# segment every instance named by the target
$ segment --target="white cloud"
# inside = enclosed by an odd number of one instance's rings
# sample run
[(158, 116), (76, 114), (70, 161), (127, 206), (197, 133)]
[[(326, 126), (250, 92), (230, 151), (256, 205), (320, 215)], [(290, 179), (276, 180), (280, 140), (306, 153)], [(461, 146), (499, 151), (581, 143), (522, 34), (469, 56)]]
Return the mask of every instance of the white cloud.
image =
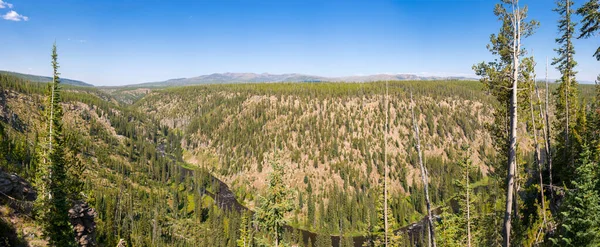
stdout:
[(26, 16), (24, 16), (19, 14), (15, 11), (12, 10), (6, 14), (2, 16), (3, 19), (13, 21), (27, 21), (30, 19)]
[(84, 39), (73, 39), (69, 38), (66, 40), (80, 43), (85, 43), (88, 41)]
[(0, 0), (0, 9), (7, 8), (12, 8), (13, 6), (12, 4), (5, 2), (2, 1), (4, 0)]

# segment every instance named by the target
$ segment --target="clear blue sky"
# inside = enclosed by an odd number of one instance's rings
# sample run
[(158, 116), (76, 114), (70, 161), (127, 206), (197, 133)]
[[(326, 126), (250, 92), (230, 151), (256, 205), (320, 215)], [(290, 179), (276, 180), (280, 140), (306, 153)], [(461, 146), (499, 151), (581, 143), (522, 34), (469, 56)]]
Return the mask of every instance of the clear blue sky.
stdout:
[[(499, 24), (492, 12), (495, 1), (489, 0), (456, 1), (434, 0), (429, 1), (331, 0), (314, 1), (286, 0), (270, 1), (230, 0), (196, 1), (111, 0), (93, 1), (71, 0), (2, 0), (4, 8), (0, 8), (0, 15), (12, 20), (0, 19), (0, 69), (32, 74), (51, 75), (50, 54), (52, 43), (56, 40), (59, 50), (59, 60), (63, 77), (82, 80), (97, 85), (122, 85), (223, 72), (288, 73), (300, 73), (327, 76), (363, 75), (381, 73), (411, 73), (421, 75), (473, 75), (471, 67), (474, 63), (493, 58), (486, 49), (490, 33), (497, 32)], [(525, 48), (532, 49), (539, 61), (538, 75), (543, 78), (545, 57), (554, 57), (557, 14), (551, 11), (555, 1), (521, 0), (522, 4), (529, 4), (530, 16), (540, 21), (542, 25), (535, 36), (524, 41)], [(600, 38), (576, 41), (578, 80), (593, 81), (600, 72), (600, 64), (591, 56), (600, 43)], [(550, 78), (557, 78), (558, 73), (552, 68)], [(584, 0), (576, 0), (578, 7)]]

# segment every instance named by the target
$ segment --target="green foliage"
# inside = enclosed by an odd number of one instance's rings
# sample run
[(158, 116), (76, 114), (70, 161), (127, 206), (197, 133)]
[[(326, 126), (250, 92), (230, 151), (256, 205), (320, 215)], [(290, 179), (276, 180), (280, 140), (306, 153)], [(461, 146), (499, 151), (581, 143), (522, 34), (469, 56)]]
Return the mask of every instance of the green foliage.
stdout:
[[(36, 82), (43, 84), (52, 83), (53, 81), (53, 77), (37, 76), (36, 75), (24, 74), (14, 72), (4, 71), (0, 71), (0, 74), (4, 74), (20, 78), (27, 81)], [(89, 87), (94, 86), (81, 81), (66, 79), (62, 78), (61, 83), (65, 85), (70, 85), (84, 87)]]
[(253, 239), (252, 234), (252, 229), (250, 217), (252, 216), (248, 213), (244, 213), (241, 220), (239, 232), (239, 237), (237, 241), (236, 242), (238, 247), (251, 247)]
[(65, 145), (63, 133), (63, 114), (61, 105), (60, 86), (56, 48), (54, 45), (52, 53), (52, 63), (54, 71), (54, 75), (53, 82), (49, 84), (48, 97), (46, 108), (46, 125), (45, 140), (40, 148), (41, 152), (36, 184), (39, 194), (36, 203), (36, 212), (38, 215), (40, 223), (43, 226), (44, 234), (48, 238), (49, 245), (54, 246), (75, 246), (73, 231), (68, 216), (68, 210), (70, 209), (72, 196), (69, 193), (71, 182), (74, 178), (69, 176), (68, 168), (65, 157)]
[[(271, 157), (275, 149), (281, 148), (282, 160), (289, 164), (288, 169), (293, 175), (289, 185), (298, 187), (304, 203), (297, 216), (303, 228), (338, 233), (342, 224), (343, 231), (355, 234), (367, 232), (367, 222), (375, 218), (370, 202), (375, 200), (372, 179), (383, 171), (383, 159), (380, 127), (383, 120), (383, 110), (378, 103), (382, 97), (383, 82), (368, 83), (295, 83), (193, 86), (158, 90), (140, 100), (132, 107), (151, 114), (183, 135), (183, 149), (192, 154), (212, 153), (218, 161), (210, 171), (219, 176), (234, 180), (232, 187), (250, 205), (257, 203), (250, 198), (253, 191), (260, 190), (253, 182), (268, 166), (267, 157)], [(453, 195), (453, 177), (458, 171), (447, 161), (454, 159), (460, 144), (483, 138), (480, 147), (485, 151), (477, 154), (482, 159), (496, 152), (487, 144), (492, 143), (483, 127), (487, 114), (491, 114), (494, 103), (482, 90), (482, 85), (469, 81), (403, 81), (389, 83), (391, 116), (390, 122), (394, 135), (389, 156), (391, 184), (401, 184), (402, 188), (390, 190), (390, 206), (399, 223), (404, 224), (417, 220), (423, 212), (423, 191), (418, 189), (420, 185), (407, 178), (414, 167), (415, 155), (407, 149), (411, 138), (405, 130), (411, 126), (407, 114), (407, 91), (412, 90), (420, 103), (420, 111), (434, 120), (425, 124), (426, 119), (421, 120), (421, 126), (428, 126), (423, 135), (426, 154), (433, 150), (444, 150), (440, 153), (426, 157), (431, 178), (431, 196), (433, 204), (440, 203)], [(332, 179), (341, 183), (331, 184)], [(323, 212), (319, 211), (322, 203)]]
[[(589, 0), (577, 10), (577, 14), (581, 15), (583, 18), (581, 22), (580, 33), (579, 38), (589, 38), (599, 34), (600, 32), (600, 0)], [(594, 54), (593, 54), (598, 61), (600, 61), (600, 47), (598, 47)]]
[[(61, 107), (65, 109), (63, 119), (63, 131), (64, 156), (68, 177), (78, 177), (66, 184), (69, 201), (84, 199), (98, 212), (97, 223), (97, 242), (104, 246), (115, 246), (121, 237), (132, 246), (235, 246), (236, 232), (228, 228), (238, 228), (239, 221), (231, 220), (238, 218), (235, 213), (211, 212), (216, 203), (205, 194), (216, 189), (206, 171), (184, 172), (183, 167), (180, 133), (164, 127), (146, 115), (132, 109), (118, 105), (111, 97), (93, 88), (83, 88), (61, 85)], [(0, 99), (3, 103), (5, 114), (13, 116), (11, 121), (0, 117), (0, 127), (5, 130), (0, 145), (5, 152), (1, 152), (0, 166), (6, 171), (14, 172), (31, 181), (42, 164), (34, 161), (42, 160), (47, 126), (45, 118), (48, 107), (42, 102), (46, 87), (40, 83), (32, 83), (10, 75), (0, 74)], [(153, 210), (140, 210), (149, 208)]]
[(450, 208), (444, 207), (441, 215), (442, 221), (436, 227), (437, 231), (437, 242), (440, 246), (457, 247), (465, 246), (466, 232), (466, 228), (464, 223), (464, 219), (458, 214), (452, 213)]
[(597, 186), (598, 163), (591, 160), (591, 153), (587, 146), (584, 146), (575, 173), (575, 179), (572, 183), (572, 189), (567, 192), (564, 203), (561, 207), (561, 223), (559, 231), (560, 234), (558, 238), (551, 240), (556, 244), (563, 246), (600, 246), (600, 194), (598, 193)]
[[(325, 246), (332, 244), (327, 234), (343, 235), (342, 242), (351, 245), (352, 237), (375, 231), (381, 218), (380, 194), (372, 181), (383, 169), (379, 131), (382, 121), (380, 107), (373, 107), (381, 96), (382, 83), (358, 84), (353, 83), (214, 85), (159, 90), (130, 105), (120, 105), (112, 96), (92, 88), (63, 87), (60, 93), (64, 110), (63, 133), (64, 158), (69, 176), (82, 177), (85, 198), (98, 212), (98, 242), (105, 246), (114, 246), (121, 237), (134, 246), (236, 246), (246, 233), (255, 234), (247, 227), (249, 219), (238, 213), (221, 210), (210, 196), (219, 192), (208, 172), (227, 178), (254, 172), (254, 163), (267, 170), (266, 162), (276, 149), (282, 149), (280, 162), (287, 164), (285, 182), (289, 179), (297, 184), (298, 201), (288, 223), (322, 233), (315, 243)], [(501, 109), (501, 104), (485, 94), (484, 87), (494, 96), (501, 93), (500, 85), (450, 81), (446, 82), (390, 82), (390, 104), (396, 115), (392, 115), (390, 123), (399, 127), (389, 147), (398, 152), (390, 154), (390, 179), (396, 187), (389, 199), (390, 222), (394, 223), (393, 230), (418, 220), (424, 215), (422, 186), (405, 179), (413, 172), (415, 157), (402, 153), (411, 142), (403, 142), (405, 135), (401, 129), (408, 125), (405, 108), (406, 91), (413, 90), (418, 100), (424, 103), (416, 110), (423, 113), (423, 133), (428, 148), (436, 151), (425, 156), (431, 179), (433, 205), (449, 205), (453, 198), (459, 199), (463, 189), (453, 181), (464, 174), (462, 168), (453, 162), (461, 157), (461, 144), (474, 143), (474, 151), (485, 164), (476, 164), (469, 174), (473, 188), (474, 241), (480, 246), (498, 246), (502, 212), (501, 158), (491, 147), (492, 143), (501, 145), (501, 138), (488, 139), (486, 129), (487, 117)], [(38, 112), (49, 109), (38, 104), (45, 87), (0, 73), (0, 86), (23, 99), (8, 98), (7, 112), (15, 111), (24, 121), (24, 125), (3, 121), (0, 126), (5, 132), (1, 139), (0, 167), (26, 176), (36, 167), (34, 143), (44, 143), (45, 134), (35, 131), (46, 129)], [(259, 192), (243, 181), (234, 180), (230, 185), (244, 205), (261, 205), (267, 197), (254, 204), (252, 198)], [(201, 169), (191, 172), (180, 167), (195, 168), (183, 162), (182, 156), (200, 149), (211, 158), (202, 159), (208, 170)], [(454, 207), (444, 214), (442, 223), (458, 228), (462, 207)], [(591, 142), (597, 139), (595, 130), (591, 112), (586, 112), (588, 117), (582, 138)], [(527, 231), (539, 226), (539, 218), (531, 217), (528, 208), (520, 212)], [(299, 238), (279, 231), (279, 240), (288, 244), (297, 243)], [(531, 169), (526, 151), (522, 151), (522, 171)], [(78, 195), (80, 184), (68, 185), (67, 195)], [(583, 85), (581, 97), (589, 100), (591, 87)], [(263, 225), (256, 236), (273, 234)], [(501, 82), (501, 70), (488, 70), (497, 75), (495, 82)], [(530, 197), (539, 191), (532, 193), (526, 188), (523, 195)], [(318, 169), (318, 173), (306, 173), (307, 169)], [(531, 182), (523, 175), (522, 185)], [(170, 108), (169, 101), (181, 104)], [(263, 244), (273, 244), (272, 238)]]
[[(467, 155), (468, 151), (468, 147), (463, 147), (462, 157), (458, 164), (461, 170), (461, 178), (454, 181), (457, 188), (455, 199), (458, 205), (456, 212), (450, 207), (443, 207), (442, 220), (439, 229), (439, 242), (440, 246), (467, 246), (468, 240), (473, 245), (478, 242), (477, 235), (477, 230), (481, 227), (476, 224), (477, 220), (477, 212), (475, 196), (473, 189), (472, 181), (476, 174), (475, 170), (470, 160)], [(468, 239), (468, 234), (471, 234), (471, 239)]]
[(573, 57), (575, 53), (574, 47), (572, 41), (575, 31), (575, 23), (572, 19), (573, 10), (573, 1), (569, 0), (559, 0), (554, 11), (560, 15), (558, 26), (560, 36), (556, 39), (556, 43), (560, 45), (556, 50), (558, 57), (554, 58), (552, 63), (561, 73), (560, 84), (555, 93), (557, 98), (556, 103), (556, 122), (555, 122), (557, 146), (554, 159), (557, 169), (553, 170), (556, 175), (555, 183), (569, 185), (573, 177), (574, 163), (580, 150), (581, 142), (581, 134), (578, 130), (577, 117), (580, 108), (579, 104), (577, 83), (575, 79), (576, 72), (574, 69), (577, 64)]
[(271, 168), (274, 170), (269, 174), (268, 187), (265, 197), (260, 197), (259, 206), (256, 212), (257, 216), (256, 216), (258, 223), (262, 230), (266, 231), (269, 238), (277, 247), (281, 241), (284, 228), (282, 227), (288, 222), (285, 218), (285, 214), (293, 210), (293, 206), (289, 196), (289, 192), (283, 180), (284, 168), (279, 162), (276, 156), (275, 160), (271, 160)]
[[(368, 235), (367, 241), (363, 243), (363, 246), (385, 246), (385, 236), (384, 201), (384, 195), (382, 187), (378, 187), (376, 191), (377, 198), (375, 204), (376, 220), (373, 225), (369, 226), (370, 231)], [(387, 234), (388, 238), (387, 242), (388, 246), (401, 246), (403, 242), (403, 237), (400, 232), (394, 233), (394, 229), (398, 229), (399, 225), (390, 207), (390, 203), (388, 201), (388, 232)]]

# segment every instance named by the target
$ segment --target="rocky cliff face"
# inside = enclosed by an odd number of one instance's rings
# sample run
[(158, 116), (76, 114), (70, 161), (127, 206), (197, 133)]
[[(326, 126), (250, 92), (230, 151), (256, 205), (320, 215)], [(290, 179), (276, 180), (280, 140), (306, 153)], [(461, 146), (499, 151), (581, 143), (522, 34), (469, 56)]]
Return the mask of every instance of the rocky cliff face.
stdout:
[[(18, 214), (23, 214), (28, 215), (31, 211), (33, 203), (37, 197), (37, 194), (35, 190), (29, 182), (15, 174), (10, 174), (0, 170), (0, 204), (6, 204), (15, 209)], [(80, 247), (88, 247), (97, 246), (95, 239), (96, 226), (95, 219), (97, 215), (96, 211), (85, 202), (80, 201), (75, 203), (73, 207), (69, 211), (69, 218), (74, 230), (75, 239)]]
[(96, 211), (92, 208), (85, 202), (77, 202), (69, 211), (69, 215), (70, 221), (74, 228), (76, 241), (78, 242), (79, 246), (86, 247), (96, 246), (95, 238), (95, 234), (96, 224), (94, 220), (97, 215)]

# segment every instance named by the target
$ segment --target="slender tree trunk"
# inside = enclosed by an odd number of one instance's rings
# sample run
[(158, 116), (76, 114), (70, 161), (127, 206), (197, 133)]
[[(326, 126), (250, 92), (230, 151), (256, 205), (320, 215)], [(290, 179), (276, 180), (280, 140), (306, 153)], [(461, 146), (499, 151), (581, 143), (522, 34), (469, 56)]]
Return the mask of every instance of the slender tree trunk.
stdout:
[(279, 245), (279, 235), (278, 231), (279, 227), (277, 226), (275, 230), (275, 247), (278, 247)]
[(503, 234), (504, 236), (503, 247), (510, 247), (511, 223), (515, 182), (516, 166), (516, 151), (518, 114), (517, 113), (517, 102), (519, 70), (520, 35), (520, 11), (518, 5), (518, 0), (512, 0), (513, 10), (512, 20), (513, 30), (513, 49), (512, 54), (513, 58), (512, 79), (511, 105), (509, 114), (510, 118), (510, 131), (508, 157), (507, 193), (506, 200), (506, 207), (504, 219)]
[[(548, 58), (546, 58), (546, 68), (545, 89), (546, 87), (545, 96), (545, 117), (544, 117), (546, 128), (546, 137), (545, 135), (546, 141), (546, 146), (547, 158), (549, 174), (549, 183), (551, 189), (553, 185), (552, 164), (553, 159), (552, 155), (552, 151), (550, 130), (551, 126), (549, 124), (549, 92), (548, 69)], [(552, 199), (554, 199), (554, 195), (553, 190), (551, 194), (550, 194)]]
[(429, 231), (428, 233), (430, 241), (430, 246), (436, 247), (435, 236), (435, 232), (433, 222), (433, 218), (430, 201), (428, 187), (428, 176), (424, 167), (419, 134), (419, 129), (417, 120), (415, 117), (414, 108), (414, 104), (412, 96), (412, 91), (411, 93), (411, 110), (414, 129), (414, 133), (416, 142), (416, 149), (418, 154), (418, 158), (421, 171), (421, 175), (425, 193), (426, 204), (428, 215), (427, 220), (428, 218)]
[(565, 141), (565, 155), (568, 159), (568, 163), (572, 163), (572, 155), (570, 155), (570, 141), (569, 134), (570, 130), (569, 127), (570, 123), (569, 118), (569, 96), (571, 80), (571, 72), (572, 70), (570, 62), (571, 62), (571, 52), (570, 25), (571, 21), (570, 20), (570, 16), (569, 12), (570, 8), (569, 5), (571, 1), (567, 0), (566, 5), (566, 10), (565, 14), (567, 17), (567, 50), (566, 48), (567, 56), (567, 62), (566, 69), (564, 77), (566, 77), (565, 96), (565, 110), (566, 118)]
[(469, 162), (466, 162), (466, 194), (467, 222), (467, 247), (471, 247), (471, 228), (470, 209), (470, 186), (469, 171), (470, 165), (469, 167)]
[(384, 100), (386, 107), (384, 108), (385, 112), (384, 138), (384, 224), (385, 246), (388, 247), (388, 205), (387, 207), (388, 193), (387, 183), (388, 177), (388, 169), (389, 171), (387, 160), (387, 150), (388, 118), (388, 110), (389, 106), (388, 99), (388, 83), (386, 80), (386, 87), (385, 100)]
[[(569, 135), (569, 103), (568, 94), (570, 81), (567, 75), (567, 81), (564, 92), (565, 98), (565, 112), (566, 116), (565, 125), (566, 125), (565, 132), (565, 156), (567, 157), (569, 164), (571, 161), (571, 157), (569, 149), (570, 144)], [(568, 57), (567, 60), (569, 60)]]
[(339, 236), (340, 236), (339, 241), (339, 245), (340, 247), (343, 246), (342, 243), (344, 238), (343, 229), (343, 223), (341, 215), (339, 218), (339, 231), (340, 229)]
[(51, 88), (51, 93), (50, 112), (49, 131), (49, 146), (48, 144), (49, 155), (52, 151), (53, 131), (53, 127), (54, 111), (54, 105), (55, 85), (55, 81), (53, 80)]
[(541, 202), (542, 206), (543, 218), (543, 222), (542, 227), (546, 225), (545, 202), (543, 184), (542, 168), (541, 161), (541, 155), (537, 135), (537, 126), (535, 118), (533, 102), (533, 93), (535, 85), (535, 79), (534, 79), (530, 94), (530, 100), (529, 98), (531, 116), (532, 122), (534, 142), (535, 156), (535, 162), (537, 163), (540, 187)]

